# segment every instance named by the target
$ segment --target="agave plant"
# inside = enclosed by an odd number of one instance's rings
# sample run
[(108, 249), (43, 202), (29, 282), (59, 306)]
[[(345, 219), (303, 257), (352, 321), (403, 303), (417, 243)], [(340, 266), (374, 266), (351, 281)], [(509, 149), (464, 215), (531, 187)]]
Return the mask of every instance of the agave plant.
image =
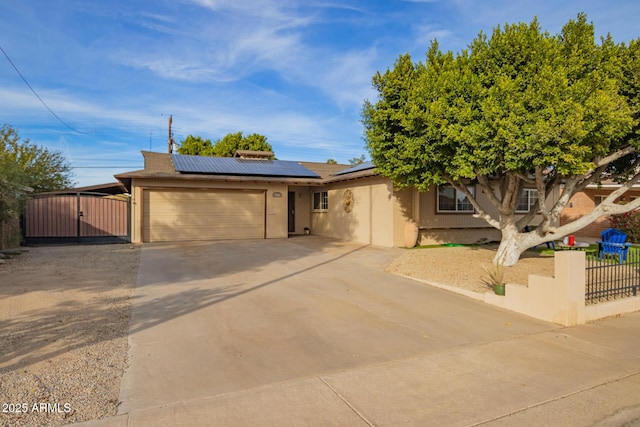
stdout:
[(504, 266), (499, 263), (497, 264), (492, 264), (490, 268), (484, 267), (485, 272), (486, 276), (482, 278), (482, 282), (490, 288), (495, 290), (495, 286), (505, 286), (504, 277)]

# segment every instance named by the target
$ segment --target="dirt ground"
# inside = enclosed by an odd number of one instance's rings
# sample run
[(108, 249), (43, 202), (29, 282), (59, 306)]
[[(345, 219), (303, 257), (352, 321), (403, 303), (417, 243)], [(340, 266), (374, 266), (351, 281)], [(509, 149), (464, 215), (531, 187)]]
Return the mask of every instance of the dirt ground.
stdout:
[(114, 245), (33, 247), (21, 255), (16, 255), (0, 264), (0, 405), (0, 425), (58, 425), (115, 415), (117, 410), (120, 381), (126, 365), (128, 324), (130, 316), (132, 297), (139, 265), (140, 246), (122, 244)]
[[(431, 282), (459, 287), (470, 291), (482, 293), (491, 290), (488, 286), (482, 283), (482, 278), (487, 276), (485, 268), (490, 269), (497, 246), (492, 245), (464, 247), (444, 247), (408, 249), (387, 268), (389, 272), (403, 275)], [(553, 276), (554, 260), (553, 256), (539, 254), (532, 251), (526, 251), (522, 256), (519, 262), (513, 267), (505, 267), (505, 282), (510, 283), (528, 285), (528, 274), (537, 274), (547, 276)]]

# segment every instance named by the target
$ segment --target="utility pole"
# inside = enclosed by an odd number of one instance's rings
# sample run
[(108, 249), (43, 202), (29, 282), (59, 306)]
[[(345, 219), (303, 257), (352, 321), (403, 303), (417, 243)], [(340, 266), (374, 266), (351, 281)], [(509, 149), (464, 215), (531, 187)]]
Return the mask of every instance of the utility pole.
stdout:
[(170, 115), (168, 119), (168, 153), (171, 154), (173, 150), (173, 146), (174, 142), (172, 132), (172, 115)]

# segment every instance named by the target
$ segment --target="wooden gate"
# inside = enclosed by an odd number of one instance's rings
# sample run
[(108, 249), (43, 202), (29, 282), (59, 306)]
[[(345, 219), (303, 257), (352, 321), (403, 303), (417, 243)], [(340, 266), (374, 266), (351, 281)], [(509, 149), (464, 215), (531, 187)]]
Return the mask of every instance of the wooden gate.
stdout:
[(125, 195), (112, 195), (100, 193), (82, 193), (66, 195), (37, 196), (28, 202), (23, 219), (23, 228), (26, 244), (59, 243), (71, 242), (84, 243), (121, 243), (130, 242), (130, 198)]

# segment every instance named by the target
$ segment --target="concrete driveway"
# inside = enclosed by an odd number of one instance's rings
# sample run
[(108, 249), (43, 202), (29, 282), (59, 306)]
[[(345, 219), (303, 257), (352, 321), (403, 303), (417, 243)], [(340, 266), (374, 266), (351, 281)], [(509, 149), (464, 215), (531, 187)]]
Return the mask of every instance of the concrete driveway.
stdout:
[[(129, 367), (122, 381), (120, 416), (103, 422), (107, 425), (259, 425), (274, 426), (293, 425), (472, 425), (480, 423), (523, 425), (524, 420), (553, 421), (549, 412), (535, 413), (538, 408), (560, 403), (574, 407), (558, 412), (574, 425), (592, 425), (594, 420), (603, 418), (585, 398), (608, 387), (623, 398), (606, 403), (605, 413), (613, 416), (623, 408), (636, 408), (640, 400), (640, 372), (640, 345), (635, 335), (640, 322), (639, 316), (628, 316), (615, 323), (567, 329), (488, 306), (475, 300), (385, 273), (384, 268), (400, 251), (351, 244), (310, 236), (274, 240), (144, 245), (130, 329)], [(616, 332), (604, 345), (598, 341), (597, 327)]]

